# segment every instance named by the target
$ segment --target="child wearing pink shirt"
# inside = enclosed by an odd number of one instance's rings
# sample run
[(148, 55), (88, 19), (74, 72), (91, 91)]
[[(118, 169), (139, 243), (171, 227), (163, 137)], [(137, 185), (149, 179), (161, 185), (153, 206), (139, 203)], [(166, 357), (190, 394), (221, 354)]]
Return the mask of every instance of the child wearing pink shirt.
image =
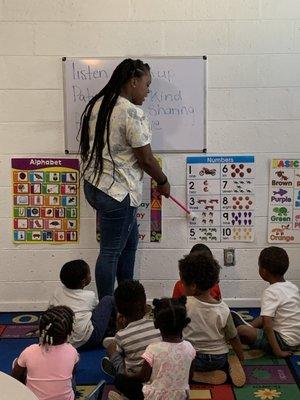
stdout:
[(73, 311), (69, 307), (63, 306), (51, 307), (42, 315), (39, 326), (40, 334), (40, 344), (34, 344), (28, 347), (20, 354), (13, 367), (12, 376), (24, 384), (37, 396), (39, 400), (73, 400), (75, 396), (72, 386), (72, 380), (75, 367), (79, 360), (78, 354), (75, 348), (67, 342), (68, 337), (72, 331), (74, 315)]

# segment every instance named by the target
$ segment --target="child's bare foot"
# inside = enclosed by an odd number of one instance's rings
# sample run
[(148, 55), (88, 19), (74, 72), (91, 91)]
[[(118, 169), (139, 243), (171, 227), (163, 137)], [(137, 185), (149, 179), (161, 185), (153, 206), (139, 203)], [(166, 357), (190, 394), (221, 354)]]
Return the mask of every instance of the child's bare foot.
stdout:
[(108, 348), (108, 347), (111, 343), (115, 343), (115, 337), (107, 337), (105, 338), (104, 338), (102, 343), (104, 348)]
[(127, 398), (114, 391), (110, 391), (108, 394), (108, 400), (126, 400)]
[(293, 355), (293, 352), (291, 351), (281, 351), (277, 353), (274, 354), (278, 357), (282, 358), (286, 358)]
[(218, 385), (225, 383), (227, 379), (227, 375), (224, 371), (220, 370), (216, 370), (212, 371), (208, 371), (202, 372), (198, 371), (194, 372), (193, 377), (193, 381), (200, 383), (205, 383), (209, 384)]
[(237, 356), (235, 355), (229, 355), (228, 358), (229, 370), (229, 374), (231, 378), (233, 384), (237, 387), (243, 387), (246, 382), (246, 376), (243, 368)]

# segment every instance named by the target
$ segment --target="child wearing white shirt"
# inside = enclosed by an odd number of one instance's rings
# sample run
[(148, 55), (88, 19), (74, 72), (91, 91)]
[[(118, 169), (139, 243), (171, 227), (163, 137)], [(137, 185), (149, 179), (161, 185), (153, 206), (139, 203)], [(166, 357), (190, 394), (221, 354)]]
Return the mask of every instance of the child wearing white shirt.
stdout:
[(71, 308), (75, 315), (73, 329), (69, 342), (77, 349), (85, 349), (98, 347), (102, 344), (102, 340), (107, 336), (113, 336), (115, 333), (115, 319), (116, 315), (113, 296), (106, 296), (101, 299), (99, 303), (94, 292), (90, 290), (83, 290), (91, 281), (91, 277), (89, 265), (83, 260), (78, 260), (73, 260), (64, 264), (60, 272), (60, 279), (63, 285), (56, 290), (49, 303), (49, 307), (54, 306), (64, 305)]
[[(196, 351), (194, 380), (202, 383), (221, 384), (225, 382), (227, 378), (227, 368), (234, 386), (242, 387), (245, 383), (245, 374), (241, 363), (244, 359), (241, 344), (228, 306), (223, 300), (218, 301), (211, 296), (210, 289), (219, 282), (219, 275), (220, 267), (216, 260), (209, 255), (202, 253), (197, 253), (193, 254), (189, 254), (179, 261), (180, 278), (187, 296), (187, 314), (191, 321), (189, 325), (183, 330), (183, 337), (193, 345)], [(229, 349), (227, 342), (231, 345), (236, 355), (228, 355)]]
[(259, 273), (262, 279), (269, 282), (270, 286), (263, 292), (261, 303), (261, 315), (250, 324), (246, 324), (239, 315), (233, 315), (234, 321), (241, 339), (242, 343), (248, 344), (255, 348), (259, 348), (276, 356), (284, 358), (290, 356), (300, 345), (300, 297), (298, 287), (292, 283), (284, 279), (284, 275), (288, 269), (289, 265), (289, 258), (285, 250), (278, 247), (272, 246), (261, 251), (258, 262), (259, 268)]

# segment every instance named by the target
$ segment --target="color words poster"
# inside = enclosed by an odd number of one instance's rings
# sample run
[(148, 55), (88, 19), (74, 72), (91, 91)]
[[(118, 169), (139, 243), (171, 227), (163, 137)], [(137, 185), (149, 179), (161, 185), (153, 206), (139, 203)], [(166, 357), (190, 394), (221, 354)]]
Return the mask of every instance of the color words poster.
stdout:
[(79, 160), (75, 159), (39, 158), (15, 158), (11, 160), (12, 164), (13, 182), (13, 241), (16, 243), (54, 243), (52, 244), (75, 243), (78, 241), (79, 227)]
[(269, 198), (268, 229), (268, 242), (281, 244), (288, 243), (300, 243), (300, 160), (295, 159), (291, 160), (283, 159), (272, 159), (270, 167)]
[(187, 201), (188, 207), (193, 213), (196, 216), (188, 222), (188, 236), (189, 242), (250, 242), (254, 240), (254, 218), (255, 214), (254, 201), (254, 156), (248, 155), (238, 155), (230, 156), (223, 155), (221, 156), (205, 156), (187, 157)]

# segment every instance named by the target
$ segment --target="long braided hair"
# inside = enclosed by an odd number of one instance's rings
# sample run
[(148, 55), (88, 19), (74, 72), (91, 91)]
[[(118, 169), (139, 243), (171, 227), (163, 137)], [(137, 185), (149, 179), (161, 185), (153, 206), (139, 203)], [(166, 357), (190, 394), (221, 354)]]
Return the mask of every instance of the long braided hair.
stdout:
[(163, 336), (171, 336), (175, 335), (182, 336), (182, 330), (189, 324), (191, 320), (187, 317), (186, 302), (186, 298), (187, 297), (183, 296), (177, 299), (169, 298), (155, 299), (153, 300), (154, 310), (154, 321), (155, 327), (159, 329)]
[(65, 343), (67, 340), (68, 335), (70, 335), (73, 327), (74, 313), (69, 307), (65, 306), (57, 306), (49, 308), (45, 311), (40, 320), (39, 326), (40, 336), (40, 345), (57, 345)]
[[(113, 109), (116, 103), (122, 88), (129, 80), (135, 77), (139, 78), (150, 70), (149, 64), (143, 63), (140, 59), (134, 60), (129, 58), (124, 60), (115, 68), (109, 81), (103, 89), (91, 99), (85, 108), (81, 116), (80, 125), (80, 153), (83, 166), (82, 177), (91, 166), (93, 170), (93, 179), (96, 179), (96, 185), (99, 181), (103, 170), (103, 160), (102, 155), (106, 138), (109, 154), (113, 164), (113, 178), (115, 173), (115, 164), (111, 153), (110, 144), (110, 120)], [(89, 123), (93, 107), (101, 97), (103, 97), (98, 114), (92, 148), (90, 148)], [(108, 133), (105, 139), (105, 129)]]

